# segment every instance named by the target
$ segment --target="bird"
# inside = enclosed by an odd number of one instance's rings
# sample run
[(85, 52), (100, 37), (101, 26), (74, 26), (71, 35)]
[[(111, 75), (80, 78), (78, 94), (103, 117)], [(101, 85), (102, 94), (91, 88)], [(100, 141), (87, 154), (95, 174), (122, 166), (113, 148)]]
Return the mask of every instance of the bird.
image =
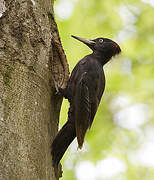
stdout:
[(72, 35), (72, 37), (88, 46), (92, 51), (92, 53), (84, 57), (77, 63), (72, 72), (65, 88), (58, 87), (58, 90), (61, 95), (69, 101), (70, 105), (68, 112), (68, 119), (67, 121), (58, 133), (53, 141), (51, 148), (51, 151), (53, 163), (56, 173), (58, 170), (58, 165), (68, 147), (77, 136), (78, 147), (81, 149), (83, 145), (86, 132), (90, 128), (92, 124), (105, 88), (105, 76), (104, 72), (103, 67), (113, 56), (117, 55), (121, 52), (121, 48), (117, 43), (110, 39), (106, 38), (98, 38), (91, 40), (76, 36)]

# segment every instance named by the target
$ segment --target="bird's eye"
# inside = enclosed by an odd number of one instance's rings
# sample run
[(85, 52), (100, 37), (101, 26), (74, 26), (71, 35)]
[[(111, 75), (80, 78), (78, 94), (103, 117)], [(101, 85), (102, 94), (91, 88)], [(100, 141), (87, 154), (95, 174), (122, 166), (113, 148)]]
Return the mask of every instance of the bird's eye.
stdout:
[(99, 39), (99, 42), (102, 43), (103, 43), (104, 40), (103, 39)]

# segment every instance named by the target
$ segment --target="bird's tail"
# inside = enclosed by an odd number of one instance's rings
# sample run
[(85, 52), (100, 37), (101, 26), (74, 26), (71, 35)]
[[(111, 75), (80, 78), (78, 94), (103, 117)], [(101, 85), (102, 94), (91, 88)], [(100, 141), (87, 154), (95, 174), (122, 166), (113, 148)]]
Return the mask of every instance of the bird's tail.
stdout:
[(51, 150), (52, 156), (53, 164), (55, 168), (58, 168), (58, 165), (60, 161), (68, 147), (74, 139), (76, 137), (76, 133), (74, 123), (67, 121), (60, 131), (59, 131), (52, 144)]

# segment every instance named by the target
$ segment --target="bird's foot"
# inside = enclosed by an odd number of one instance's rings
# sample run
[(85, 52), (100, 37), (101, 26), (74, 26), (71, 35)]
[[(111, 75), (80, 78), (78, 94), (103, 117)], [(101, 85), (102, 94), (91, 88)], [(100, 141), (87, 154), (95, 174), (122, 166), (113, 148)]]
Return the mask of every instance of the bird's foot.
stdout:
[(55, 86), (56, 92), (55, 94), (57, 94), (55, 95), (59, 94), (59, 86), (54, 77), (52, 76), (53, 81)]

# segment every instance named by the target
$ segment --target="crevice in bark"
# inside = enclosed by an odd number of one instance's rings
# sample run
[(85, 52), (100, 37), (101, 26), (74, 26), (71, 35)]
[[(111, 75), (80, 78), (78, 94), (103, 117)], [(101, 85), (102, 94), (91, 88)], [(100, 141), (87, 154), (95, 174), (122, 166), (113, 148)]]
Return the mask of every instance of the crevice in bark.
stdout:
[[(57, 25), (55, 21), (54, 15), (49, 12), (48, 13), (48, 17), (50, 22), (52, 22), (52, 30), (51, 28), (52, 36), (51, 42), (52, 47), (53, 55), (51, 59), (52, 69), (53, 74), (56, 81), (58, 82), (59, 86), (63, 87), (63, 88), (65, 87), (67, 82), (69, 78), (69, 68), (66, 57), (64, 50), (62, 46), (59, 34)], [(62, 67), (61, 67), (62, 69), (58, 70), (59, 66), (58, 63), (60, 62), (54, 61), (58, 59), (59, 59)], [(60, 72), (62, 73), (59, 73)]]

